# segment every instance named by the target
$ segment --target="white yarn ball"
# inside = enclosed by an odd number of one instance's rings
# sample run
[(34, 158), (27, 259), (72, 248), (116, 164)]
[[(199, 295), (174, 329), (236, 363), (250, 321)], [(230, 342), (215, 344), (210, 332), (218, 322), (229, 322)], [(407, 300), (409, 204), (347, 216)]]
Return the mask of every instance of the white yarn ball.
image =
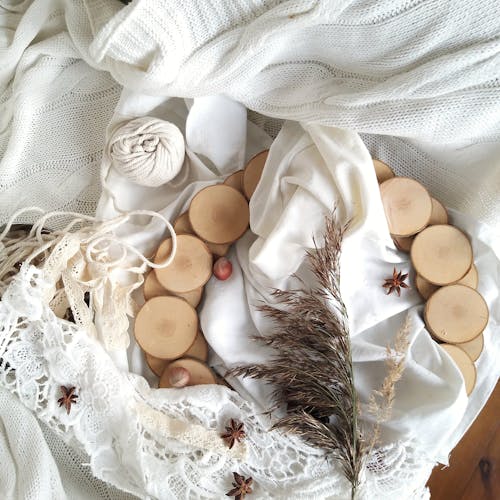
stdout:
[(110, 140), (110, 154), (113, 161), (113, 165), (118, 172), (133, 182), (143, 186), (156, 187), (166, 183), (175, 177), (181, 169), (184, 161), (185, 149), (184, 138), (178, 127), (171, 123), (163, 120), (151, 117), (138, 117), (124, 124), (115, 131)]

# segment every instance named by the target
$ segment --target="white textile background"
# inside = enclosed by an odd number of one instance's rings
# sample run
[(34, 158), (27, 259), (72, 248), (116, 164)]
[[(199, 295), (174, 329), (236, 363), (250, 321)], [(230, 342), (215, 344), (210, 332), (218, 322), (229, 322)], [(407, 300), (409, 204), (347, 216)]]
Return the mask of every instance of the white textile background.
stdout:
[[(499, 116), (500, 104), (498, 88), (500, 3), (493, 1), (457, 3), (450, 0), (384, 1), (242, 1), (205, 0), (181, 1), (136, 0), (122, 10), (115, 0), (0, 0), (0, 225), (19, 207), (36, 204), (48, 209), (68, 209), (93, 214), (100, 191), (98, 172), (105, 130), (115, 109), (122, 85), (150, 94), (192, 97), (223, 94), (269, 116), (319, 123), (359, 131), (372, 154), (394, 166), (398, 173), (410, 175), (424, 182), (446, 205), (500, 228)], [(246, 158), (270, 142), (257, 128), (239, 121), (240, 129), (225, 127), (222, 111), (233, 104), (222, 96), (218, 101), (195, 99), (200, 127), (188, 124), (187, 136), (195, 151), (226, 172), (243, 165), (242, 150), (223, 153), (205, 133), (220, 130), (225, 144), (234, 147), (244, 135), (247, 139)], [(458, 386), (446, 389), (458, 428), (453, 436), (443, 436), (448, 448), (466, 428), (484, 402), (497, 375), (492, 366), (489, 376), (481, 379), (464, 416), (458, 424), (466, 399)], [(53, 484), (64, 484), (71, 473), (59, 466), (60, 480), (52, 464), (50, 473), (20, 460), (11, 447), (8, 453), (18, 469), (38, 479), (40, 489), (30, 497), (42, 499), (47, 477), (54, 477)], [(477, 237), (476, 255), (483, 256), (483, 244), (499, 249), (498, 235), (456, 214), (457, 222)], [(416, 328), (412, 352), (417, 358), (422, 349), (432, 348), (432, 369), (442, 373), (451, 368), (435, 348), (426, 344), (426, 333)], [(119, 110), (130, 106), (129, 117), (159, 106), (158, 115), (170, 117), (160, 98), (135, 109), (124, 92)], [(217, 177), (192, 153), (190, 175), (202, 175), (201, 183), (214, 182)], [(187, 204), (188, 193), (181, 202), (158, 197), (155, 208), (169, 207), (173, 214)], [(320, 129), (307, 129), (321, 156), (326, 149)], [(359, 342), (381, 343), (382, 327), (368, 332)], [(496, 351), (480, 360), (480, 371), (485, 374)], [(53, 456), (57, 454), (58, 441), (45, 432)], [(13, 413), (2, 412), (3, 425), (14, 426)], [(131, 370), (140, 371), (140, 355), (131, 356)], [(274, 148), (282, 144), (295, 130), (286, 129)], [(116, 354), (117, 362), (127, 366), (127, 357)], [(405, 307), (412, 305), (416, 295), (409, 293)], [(241, 247), (247, 242), (241, 241), (237, 255), (244, 264)], [(254, 223), (264, 235), (270, 229)], [(492, 263), (485, 260), (482, 276)], [(246, 387), (254, 396), (259, 387)], [(400, 414), (408, 411), (403, 400)], [(446, 374), (458, 381), (456, 372)], [(208, 300), (203, 314), (209, 314)], [(233, 112), (242, 114), (237, 104)], [(35, 421), (25, 423), (35, 429)], [(2, 400), (2, 409), (10, 404)]]
[[(250, 204), (251, 232), (238, 241), (230, 255), (234, 266), (233, 276), (224, 283), (212, 278), (207, 285), (200, 313), (201, 326), (214, 354), (211, 361), (222, 374), (229, 368), (242, 364), (265, 361), (270, 352), (252, 340), (252, 336), (265, 336), (272, 326), (254, 307), (262, 301), (272, 303), (271, 291), (276, 288), (288, 288), (296, 284), (290, 275), (298, 273), (307, 283), (311, 278), (304, 263), (306, 250), (313, 248), (313, 236), (320, 242), (324, 217), (337, 205), (339, 220), (353, 222), (344, 240), (341, 264), (341, 291), (349, 313), (358, 391), (362, 402), (367, 403), (371, 391), (381, 386), (385, 371), (385, 349), (403, 323), (407, 311), (411, 317), (411, 341), (406, 370), (398, 388), (393, 417), (384, 427), (385, 444), (401, 439), (421, 442), (432, 460), (447, 463), (448, 454), (485, 402), (500, 374), (496, 361), (500, 348), (497, 331), (500, 320), (499, 297), (500, 264), (493, 248), (494, 231), (457, 212), (450, 213), (453, 223), (462, 228), (473, 238), (475, 261), (480, 273), (480, 290), (487, 300), (491, 313), (490, 328), (485, 332), (486, 348), (478, 363), (478, 388), (469, 401), (465, 395), (461, 375), (429, 335), (422, 320), (422, 300), (416, 290), (405, 291), (401, 296), (386, 296), (381, 284), (395, 265), (405, 270), (411, 269), (408, 255), (396, 251), (390, 237), (370, 154), (357, 134), (335, 128), (286, 122), (271, 147), (264, 173)], [(187, 107), (181, 99), (151, 99), (140, 94), (124, 92), (110, 126), (110, 130), (131, 112), (173, 120), (183, 129), (185, 124), (204, 132), (213, 114), (219, 113), (225, 117), (227, 129), (212, 132), (193, 144), (187, 141), (187, 160), (182, 174), (172, 183), (156, 189), (137, 186), (112, 171), (107, 183), (111, 193), (104, 193), (97, 212), (103, 218), (117, 216), (110, 194), (128, 210), (139, 208), (155, 209), (171, 219), (183, 212), (200, 187), (223, 179), (228, 173), (228, 161), (234, 172), (242, 167), (244, 160), (234, 161), (238, 152), (248, 150), (246, 158), (267, 147), (270, 141), (249, 124), (239, 105), (220, 98), (204, 98), (202, 107), (193, 104), (187, 116)], [(131, 233), (130, 241), (146, 252), (151, 252), (160, 242), (163, 229), (155, 223), (128, 226), (123, 231)], [(264, 409), (269, 409), (271, 387), (248, 379), (231, 380), (232, 385)], [(133, 339), (129, 354), (132, 371), (144, 374), (155, 384), (139, 348)], [(212, 149), (224, 162), (212, 164), (212, 173), (192, 151), (192, 146), (210, 158)]]

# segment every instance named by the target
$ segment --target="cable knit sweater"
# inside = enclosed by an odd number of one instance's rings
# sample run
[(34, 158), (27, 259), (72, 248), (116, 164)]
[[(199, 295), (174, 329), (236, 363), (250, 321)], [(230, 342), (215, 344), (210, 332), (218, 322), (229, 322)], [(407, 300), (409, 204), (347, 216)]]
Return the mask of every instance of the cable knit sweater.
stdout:
[(413, 175), (429, 185), (448, 205), (474, 214), (495, 225), (500, 179), (497, 150), (500, 130), (499, 47), (500, 4), (495, 1), (458, 2), (450, 0), (231, 0), (137, 0), (125, 6), (114, 0), (16, 1), (1, 2), (0, 89), (0, 223), (21, 206), (36, 204), (49, 209), (71, 209), (92, 214), (100, 191), (97, 173), (105, 127), (116, 104), (121, 85), (154, 94), (190, 97), (217, 94), (226, 95), (265, 115), (337, 126), (362, 132), (371, 152), (390, 161), (400, 173)]

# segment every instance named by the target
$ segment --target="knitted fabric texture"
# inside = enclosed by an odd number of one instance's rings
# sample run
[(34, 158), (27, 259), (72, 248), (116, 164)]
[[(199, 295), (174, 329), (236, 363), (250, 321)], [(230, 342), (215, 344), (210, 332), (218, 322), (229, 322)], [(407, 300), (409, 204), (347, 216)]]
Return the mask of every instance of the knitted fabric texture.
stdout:
[(104, 132), (118, 98), (121, 87), (110, 76), (130, 88), (151, 93), (187, 97), (224, 94), (267, 116), (317, 122), (370, 134), (370, 150), (406, 173), (418, 176), (447, 205), (496, 225), (498, 211), (500, 108), (498, 70), (500, 59), (498, 40), (500, 29), (500, 3), (493, 0), (466, 2), (447, 0), (384, 0), (375, 2), (327, 0), (235, 0), (229, 3), (224, 0), (136, 0), (127, 6), (111, 0), (60, 3), (54, 0), (4, 1), (0, 2), (5, 11), (0, 56), (4, 64), (0, 76), (0, 225), (18, 208), (31, 203), (46, 209), (72, 210), (92, 215), (99, 195), (98, 166), (104, 142)]

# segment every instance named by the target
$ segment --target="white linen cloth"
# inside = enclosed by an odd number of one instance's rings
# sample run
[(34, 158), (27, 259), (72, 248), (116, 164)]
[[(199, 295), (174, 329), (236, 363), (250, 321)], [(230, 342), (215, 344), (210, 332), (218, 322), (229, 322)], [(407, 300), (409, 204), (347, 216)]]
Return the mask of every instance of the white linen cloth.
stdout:
[[(316, 121), (360, 131), (372, 154), (394, 166), (397, 171), (421, 179), (445, 204), (499, 227), (499, 154), (498, 43), (499, 3), (492, 1), (463, 3), (435, 1), (338, 2), (334, 1), (233, 2), (196, 0), (191, 2), (138, 0), (120, 11), (120, 3), (109, 0), (63, 1), (50, 0), (0, 1), (0, 224), (21, 206), (36, 204), (48, 209), (71, 209), (92, 215), (99, 194), (98, 169), (103, 143), (102, 138), (122, 88), (103, 70), (107, 70), (122, 84), (151, 93), (191, 97), (222, 93), (270, 116)], [(485, 400), (497, 374), (493, 368), (469, 400), (469, 407), (450, 443), (468, 426)], [(491, 231), (471, 221), (466, 229), (489, 247), (499, 247)], [(223, 161), (208, 154), (212, 147), (193, 141), (193, 149), (211, 159), (223, 171)], [(260, 132), (260, 141), (248, 140), (246, 156), (267, 145)], [(46, 438), (54, 455), (57, 446), (49, 431)], [(158, 209), (170, 202), (157, 197)], [(208, 169), (203, 182), (215, 180)], [(483, 373), (487, 373), (490, 365), (482, 358)], [(131, 117), (143, 112), (142, 101)], [(190, 160), (203, 169), (195, 156)], [(231, 152), (237, 160), (241, 150)], [(5, 426), (10, 414), (3, 413)], [(29, 470), (41, 477), (45, 472)], [(485, 247), (478, 243), (477, 254)], [(18, 470), (26, 470), (18, 460)]]
[[(484, 395), (491, 392), (500, 374), (496, 361), (500, 350), (497, 331), (500, 315), (498, 306), (500, 263), (493, 247), (493, 231), (457, 212), (451, 212), (451, 221), (472, 237), (475, 260), (480, 276), (480, 290), (487, 300), (491, 314), (490, 325), (485, 334), (485, 348), (478, 363), (478, 387), (468, 402), (461, 376), (454, 364), (429, 336), (422, 319), (422, 300), (414, 288), (403, 292), (401, 297), (387, 296), (381, 285), (395, 266), (406, 271), (412, 270), (408, 255), (396, 251), (390, 236), (370, 155), (357, 134), (335, 128), (286, 122), (271, 148), (262, 178), (250, 203), (251, 231), (237, 242), (230, 255), (233, 265), (233, 276), (224, 283), (212, 278), (206, 287), (205, 298), (200, 314), (201, 327), (216, 356), (211, 360), (222, 373), (234, 366), (265, 361), (270, 352), (251, 339), (255, 336), (265, 336), (273, 325), (255, 309), (261, 301), (272, 303), (272, 289), (294, 286), (292, 275), (297, 273), (311, 282), (304, 259), (306, 251), (313, 248), (313, 237), (320, 242), (325, 216), (337, 205), (339, 221), (353, 220), (344, 240), (341, 264), (341, 291), (349, 313), (358, 393), (366, 404), (372, 390), (380, 386), (385, 375), (385, 349), (403, 323), (407, 310), (411, 317), (410, 346), (406, 370), (398, 386), (393, 418), (384, 427), (384, 440), (410, 439), (420, 442), (434, 460), (446, 463), (448, 454), (465, 429), (484, 404)], [(126, 200), (128, 210), (140, 207), (157, 210), (172, 219), (186, 209), (192, 196), (206, 183), (207, 175), (202, 163), (194, 160), (188, 140), (187, 147), (189, 160), (179, 181), (159, 189), (147, 190), (115, 176), (109, 180), (109, 189), (116, 200)], [(210, 135), (204, 148), (217, 148), (221, 157), (234, 157), (234, 152), (246, 150), (247, 139), (253, 153), (260, 138), (252, 136), (250, 123), (248, 137), (241, 136), (240, 143), (225, 141), (226, 128)], [(231, 384), (266, 410), (270, 407), (270, 386), (248, 379), (231, 380)], [(118, 122), (133, 108), (136, 112), (144, 105), (144, 114), (154, 114), (150, 100), (138, 94), (124, 93), (111, 123)], [(149, 253), (160, 241), (156, 223), (141, 228), (130, 226), (125, 230), (134, 233), (133, 242)], [(162, 117), (179, 119), (186, 110), (182, 102), (174, 99), (154, 108)], [(224, 112), (228, 131), (241, 130), (245, 119), (238, 107), (230, 106)], [(203, 130), (207, 116), (193, 104), (186, 121)], [(104, 193), (97, 214), (104, 218), (116, 216), (111, 197)], [(149, 373), (137, 346), (132, 345), (133, 371)], [(216, 170), (210, 177), (210, 183), (224, 179)], [(220, 98), (213, 98), (214, 110), (220, 106)], [(234, 162), (232, 171), (240, 169), (242, 163)], [(227, 165), (223, 164), (221, 170), (227, 173)], [(265, 140), (260, 149), (268, 146)], [(209, 100), (204, 98), (204, 109)]]

